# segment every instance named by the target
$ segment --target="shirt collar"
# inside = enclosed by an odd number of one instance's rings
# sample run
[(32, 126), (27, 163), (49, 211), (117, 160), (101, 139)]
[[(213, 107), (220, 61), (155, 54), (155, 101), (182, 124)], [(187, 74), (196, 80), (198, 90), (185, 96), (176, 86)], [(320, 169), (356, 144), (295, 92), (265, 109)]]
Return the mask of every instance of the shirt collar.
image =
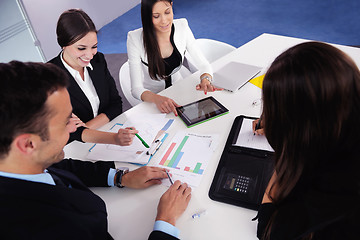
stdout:
[[(67, 64), (63, 58), (63, 50), (60, 54), (60, 58), (62, 62), (65, 67), (70, 73), (73, 77), (74, 76), (78, 73), (78, 71), (74, 69), (69, 65)], [(89, 63), (86, 67), (89, 67), (92, 71), (93, 69), (93, 68), (90, 62)]]
[(53, 179), (49, 173), (45, 169), (44, 173), (36, 174), (19, 174), (4, 172), (0, 171), (0, 176), (11, 178), (18, 179), (22, 180), (35, 182), (48, 184), (53, 185), (55, 185), (55, 183)]

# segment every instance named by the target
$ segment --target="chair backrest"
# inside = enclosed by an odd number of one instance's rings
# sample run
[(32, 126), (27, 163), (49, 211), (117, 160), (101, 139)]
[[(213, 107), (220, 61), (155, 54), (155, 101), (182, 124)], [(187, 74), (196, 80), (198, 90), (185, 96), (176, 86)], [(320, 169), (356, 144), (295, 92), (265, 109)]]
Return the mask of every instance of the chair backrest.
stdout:
[(233, 46), (229, 44), (219, 41), (211, 39), (206, 39), (202, 38), (200, 39), (196, 39), (196, 43), (208, 61), (211, 63), (225, 55), (237, 49)]
[[(196, 44), (207, 60), (211, 63), (225, 55), (237, 49), (233, 46), (229, 44), (219, 41), (211, 39), (199, 38), (201, 39), (196, 39)], [(185, 54), (188, 61), (189, 69), (192, 73), (198, 70), (195, 66), (196, 66), (196, 64), (189, 54)]]
[(132, 106), (134, 106), (142, 102), (134, 97), (133, 96), (131, 92), (131, 81), (130, 77), (129, 64), (127, 60), (121, 67), (119, 73), (119, 80), (121, 89), (124, 95), (127, 100), (131, 105)]

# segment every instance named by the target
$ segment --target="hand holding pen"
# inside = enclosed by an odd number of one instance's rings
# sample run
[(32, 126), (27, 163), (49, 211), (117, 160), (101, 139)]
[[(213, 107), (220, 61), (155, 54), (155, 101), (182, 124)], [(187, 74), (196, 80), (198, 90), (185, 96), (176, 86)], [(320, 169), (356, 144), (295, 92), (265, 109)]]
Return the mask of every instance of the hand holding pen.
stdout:
[(264, 135), (264, 131), (262, 123), (262, 118), (260, 115), (260, 118), (256, 120), (253, 121), (253, 129), (254, 135)]
[(123, 129), (119, 129), (119, 130), (115, 136), (115, 141), (117, 145), (124, 146), (128, 146), (132, 144), (134, 137), (138, 132), (135, 128), (127, 128)]
[(132, 133), (136, 134), (135, 135), (141, 142), (146, 148), (150, 148), (150, 147), (146, 142), (145, 140), (140, 137), (137, 130), (134, 130), (136, 129), (132, 127), (128, 129), (133, 130), (137, 131)]

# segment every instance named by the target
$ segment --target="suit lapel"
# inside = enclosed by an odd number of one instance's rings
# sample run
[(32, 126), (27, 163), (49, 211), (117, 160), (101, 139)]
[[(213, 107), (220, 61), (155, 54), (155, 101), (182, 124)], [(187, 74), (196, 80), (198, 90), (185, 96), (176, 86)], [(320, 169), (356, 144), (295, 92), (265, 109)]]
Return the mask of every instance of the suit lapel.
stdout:
[(70, 84), (68, 88), (68, 91), (71, 97), (72, 101), (75, 101), (81, 104), (90, 111), (92, 112), (92, 108), (90, 103), (88, 99), (75, 80), (69, 72), (65, 67), (62, 62), (60, 58), (60, 57), (61, 52), (55, 59), (54, 62), (55, 64), (65, 71), (68, 76), (69, 82)]

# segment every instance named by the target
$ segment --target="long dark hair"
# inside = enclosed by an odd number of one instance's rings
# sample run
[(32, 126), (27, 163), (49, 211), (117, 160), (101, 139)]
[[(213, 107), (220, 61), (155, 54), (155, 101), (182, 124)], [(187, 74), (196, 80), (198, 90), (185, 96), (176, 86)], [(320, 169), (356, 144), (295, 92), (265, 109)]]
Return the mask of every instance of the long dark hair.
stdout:
[[(307, 42), (296, 46), (289, 49), (276, 58), (266, 74), (263, 84), (263, 99), (264, 107), (263, 114), (265, 135), (275, 151), (275, 169), (277, 177), (270, 191), (270, 195), (274, 204), (278, 204), (285, 200), (303, 177), (314, 175), (315, 170), (336, 159), (340, 152), (353, 152), (359, 144), (353, 139), (357, 139), (360, 133), (359, 121), (360, 117), (360, 72), (353, 60), (340, 50), (327, 44), (316, 42)], [(268, 238), (270, 229), (268, 225), (267, 234)], [(271, 191), (275, 185), (277, 191)]]
[(152, 15), (152, 9), (156, 2), (163, 1), (167, 2), (171, 4), (173, 0), (141, 0), (141, 15), (143, 30), (143, 41), (146, 54), (147, 53), (149, 74), (152, 79), (157, 80), (158, 76), (162, 79), (166, 78), (165, 70), (165, 66), (163, 60), (161, 56), (160, 49), (158, 45), (157, 39), (155, 31), (153, 24)]
[(58, 44), (62, 47), (68, 46), (73, 44), (82, 38), (91, 31), (97, 33), (96, 27), (91, 19), (83, 10), (79, 9), (69, 9), (61, 14), (58, 20), (56, 29), (57, 37)]

